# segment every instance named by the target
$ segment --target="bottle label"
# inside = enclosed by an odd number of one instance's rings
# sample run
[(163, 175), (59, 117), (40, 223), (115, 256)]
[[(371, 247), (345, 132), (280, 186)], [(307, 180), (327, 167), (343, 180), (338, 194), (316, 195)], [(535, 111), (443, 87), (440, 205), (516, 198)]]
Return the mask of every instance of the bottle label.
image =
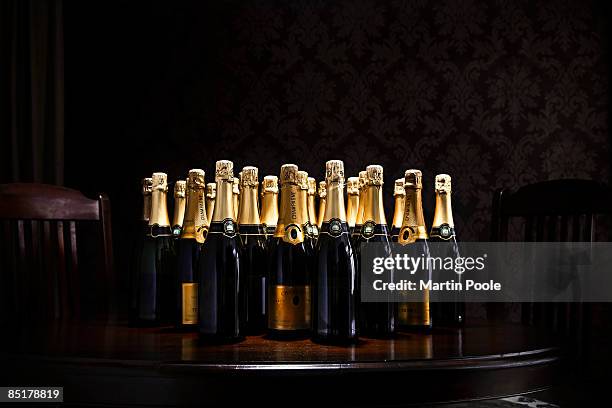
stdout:
[(206, 212), (206, 205), (204, 196), (204, 192), (201, 188), (196, 192), (197, 204), (197, 213), (194, 221), (195, 231), (195, 238), (198, 243), (202, 243), (205, 241), (208, 231), (207, 219)]
[(376, 225), (374, 221), (369, 220), (364, 223), (361, 228), (361, 235), (366, 239), (368, 239), (374, 236), (375, 229)]
[(430, 326), (431, 324), (429, 301), (428, 299), (423, 302), (412, 302), (400, 303), (398, 309), (398, 316), (399, 324), (405, 326)]
[(406, 226), (401, 229), (399, 233), (398, 242), (403, 245), (410, 244), (416, 242), (418, 235), (416, 229), (410, 226)]
[(236, 234), (236, 226), (233, 220), (229, 218), (223, 221), (223, 234), (228, 237), (233, 238)]
[(270, 289), (269, 314), (268, 325), (270, 329), (281, 330), (308, 330), (311, 326), (311, 306), (310, 285), (298, 286), (276, 285)]
[(331, 219), (329, 223), (329, 234), (333, 237), (339, 237), (342, 233), (342, 224), (340, 220), (338, 219)]
[(304, 242), (305, 235), (303, 229), (299, 225), (295, 224), (290, 224), (285, 226), (282, 238), (283, 241), (294, 245)]
[(439, 238), (443, 240), (449, 240), (455, 235), (454, 228), (450, 227), (450, 225), (445, 223), (437, 227), (432, 228), (431, 234), (430, 234), (432, 238)]
[(198, 283), (182, 283), (182, 324), (186, 325), (189, 324), (198, 324)]

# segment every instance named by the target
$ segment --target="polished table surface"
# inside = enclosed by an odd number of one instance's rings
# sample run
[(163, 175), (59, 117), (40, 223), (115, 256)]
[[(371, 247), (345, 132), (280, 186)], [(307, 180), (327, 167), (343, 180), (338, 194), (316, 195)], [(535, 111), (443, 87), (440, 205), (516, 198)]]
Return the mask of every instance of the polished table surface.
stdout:
[[(384, 340), (364, 338), (355, 346), (320, 345), (308, 340), (282, 341), (268, 339), (263, 336), (251, 336), (239, 343), (226, 345), (200, 345), (196, 333), (181, 333), (168, 328), (130, 328), (120, 323), (94, 324), (66, 324), (12, 331), (12, 335), (4, 338), (2, 362), (18, 378), (42, 384), (52, 378), (77, 388), (90, 387), (89, 392), (74, 392), (75, 401), (107, 404), (128, 403), (165, 404), (186, 404), (203, 402), (220, 403), (228, 398), (236, 401), (255, 398), (249, 391), (274, 384), (275, 395), (293, 395), (298, 390), (308, 390), (303, 397), (304, 401), (312, 398), (329, 387), (336, 392), (352, 394), (341, 399), (350, 404), (373, 402), (390, 405), (411, 402), (434, 402), (492, 397), (533, 391), (549, 386), (561, 355), (553, 337), (530, 327), (515, 325), (468, 327), (460, 330), (440, 329), (428, 334), (400, 334), (393, 340)], [(379, 395), (368, 392), (369, 387), (388, 387), (402, 386), (411, 390), (410, 395)], [(112, 392), (126, 387), (132, 390), (129, 396)], [(92, 390), (103, 385), (108, 392), (103, 395)]]

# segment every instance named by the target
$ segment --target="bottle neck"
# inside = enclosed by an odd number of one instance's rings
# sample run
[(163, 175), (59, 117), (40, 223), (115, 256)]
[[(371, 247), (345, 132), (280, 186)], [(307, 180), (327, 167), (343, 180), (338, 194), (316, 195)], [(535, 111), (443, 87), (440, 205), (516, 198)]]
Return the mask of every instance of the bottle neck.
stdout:
[(238, 219), (238, 225), (258, 225), (261, 223), (259, 213), (258, 206), (257, 189), (253, 187), (249, 186), (244, 186), (242, 189), (240, 199), (241, 203), (240, 204)]
[(325, 198), (320, 198), (319, 201), (319, 213), (317, 219), (317, 224), (319, 228), (320, 228), (323, 222), (324, 222), (326, 210), (326, 203), (327, 199)]
[(450, 194), (446, 193), (436, 193), (436, 202), (432, 228), (438, 228), (443, 224), (447, 224), (450, 228), (454, 228), (454, 223), (453, 219), (451, 202), (451, 198)]
[(415, 240), (418, 239), (427, 239), (428, 236), (425, 224), (422, 202), (422, 189), (418, 188), (405, 188), (406, 193), (404, 205), (404, 210), (401, 225), (402, 229), (410, 228), (411, 232), (411, 238)]
[(214, 210), (214, 206), (216, 198), (217, 197), (213, 198), (206, 197), (205, 200), (206, 213), (209, 223), (213, 215)]
[(143, 195), (143, 206), (142, 221), (146, 222), (148, 225), (150, 218), (151, 214), (152, 198), (151, 194), (147, 194)]
[(338, 219), (343, 222), (347, 221), (344, 199), (344, 189), (343, 184), (337, 181), (327, 183), (327, 195), (324, 202), (325, 208), (323, 222), (328, 222), (332, 219)]
[(359, 196), (359, 201), (356, 215), (355, 224), (356, 225), (362, 225), (363, 223), (366, 193), (366, 189), (365, 187), (360, 189)]
[(387, 224), (383, 206), (382, 189), (382, 185), (369, 185), (366, 187), (364, 211), (362, 225), (369, 221), (374, 223), (377, 225), (385, 225)]
[(394, 213), (392, 223), (392, 228), (401, 228), (403, 220), (405, 204), (405, 196), (400, 194), (395, 196)]
[(299, 208), (300, 195), (301, 189), (295, 184), (288, 183), (281, 186), (280, 199), (280, 210), (277, 225), (277, 230), (282, 226), (283, 228), (291, 224), (302, 225), (306, 222), (303, 212)]
[(149, 221), (149, 226), (157, 225), (161, 227), (169, 227), (170, 223), (168, 215), (166, 197), (166, 192), (159, 190), (154, 190), (152, 193), (151, 213)]
[(197, 188), (193, 189), (188, 188), (186, 195), (186, 207), (185, 214), (181, 236), (182, 239), (198, 239), (197, 230), (202, 226), (197, 224), (208, 226), (208, 221), (206, 216), (205, 207), (204, 189)]
[(356, 222), (358, 209), (359, 209), (359, 194), (348, 194), (346, 213), (347, 213), (347, 222), (350, 227), (354, 227)]
[(184, 221), (186, 206), (186, 197), (175, 197), (174, 202), (175, 204), (172, 225), (174, 227), (182, 227)]
[(307, 195), (308, 197), (307, 190), (302, 189), (298, 189), (298, 218), (302, 221), (302, 225), (307, 224), (305, 223), (310, 223), (308, 212)]
[(315, 198), (313, 194), (307, 194), (307, 195), (308, 216), (310, 221), (313, 225), (317, 224), (317, 216), (315, 206)]
[(265, 192), (263, 196), (261, 205), (262, 209), (261, 218), (261, 223), (265, 224), (268, 226), (273, 226), (277, 225), (278, 220), (279, 216), (278, 205), (278, 194), (270, 192)]
[(222, 222), (226, 219), (231, 219), (235, 221), (235, 215), (233, 195), (233, 185), (232, 181), (222, 180), (217, 182), (217, 194), (215, 200), (212, 222)]

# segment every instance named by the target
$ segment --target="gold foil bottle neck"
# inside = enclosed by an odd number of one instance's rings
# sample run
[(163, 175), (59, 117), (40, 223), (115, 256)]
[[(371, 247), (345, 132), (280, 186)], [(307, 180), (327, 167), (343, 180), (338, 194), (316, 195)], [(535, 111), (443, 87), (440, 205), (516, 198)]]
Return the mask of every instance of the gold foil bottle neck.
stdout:
[(370, 165), (366, 167), (367, 179), (367, 185), (383, 185), (383, 167), (379, 165)]
[(186, 186), (186, 181), (182, 180), (178, 180), (175, 182), (174, 189), (174, 197), (177, 198), (185, 198)]
[(234, 177), (232, 181), (233, 186), (232, 188), (233, 194), (240, 194), (239, 181), (239, 179), (235, 177)]
[(227, 181), (232, 182), (234, 177), (233, 176), (233, 162), (228, 160), (220, 160), (216, 162), (215, 175), (215, 182), (223, 181)]
[(436, 193), (445, 194), (450, 194), (451, 192), (451, 177), (447, 174), (438, 174), (435, 178), (435, 191)]
[(367, 182), (367, 172), (365, 171), (360, 171), (359, 174), (359, 187), (360, 191), (362, 189), (366, 186)]
[(297, 184), (297, 180), (298, 166), (293, 164), (282, 164), (280, 172), (280, 181), (281, 185), (289, 183), (290, 184)]
[(308, 173), (305, 171), (298, 171), (297, 176), (297, 183), (301, 190), (308, 190)]
[(155, 172), (152, 176), (152, 191), (155, 190), (164, 191), (162, 192), (167, 192), (168, 188), (167, 181), (167, 174), (165, 173), (159, 172)]
[(337, 182), (344, 183), (345, 178), (344, 171), (344, 166), (343, 161), (339, 160), (330, 160), (326, 162), (326, 178), (325, 176), (327, 182)]
[(319, 181), (319, 188), (318, 192), (319, 198), (323, 199), (326, 198), (327, 194), (326, 187), (326, 183), (325, 181), (321, 181), (320, 183)]
[(152, 178), (148, 177), (149, 178), (143, 178), (142, 183), (142, 194), (145, 195), (151, 195), (152, 191)]
[(257, 188), (259, 183), (258, 178), (258, 168), (251, 166), (245, 166), (240, 173), (240, 183), (242, 187), (252, 187)]
[(404, 180), (404, 188), (413, 188), (422, 189), (422, 171), (415, 169), (406, 170)]
[(278, 192), (278, 176), (268, 175), (266, 176), (265, 176), (262, 182), (262, 193), (272, 193), (277, 194)]
[(358, 195), (359, 193), (359, 177), (349, 177), (347, 181), (347, 194), (350, 195)]
[(188, 188), (199, 189), (203, 189), (206, 187), (205, 180), (205, 174), (204, 170), (200, 169), (190, 169), (188, 173)]
[(308, 195), (310, 196), (314, 196), (316, 193), (317, 186), (316, 181), (313, 177), (308, 177)]
[(206, 184), (206, 198), (212, 199), (216, 198), (216, 183), (210, 183)]
[(404, 190), (405, 178), (395, 179), (394, 190), (394, 196), (405, 196), (405, 188)]

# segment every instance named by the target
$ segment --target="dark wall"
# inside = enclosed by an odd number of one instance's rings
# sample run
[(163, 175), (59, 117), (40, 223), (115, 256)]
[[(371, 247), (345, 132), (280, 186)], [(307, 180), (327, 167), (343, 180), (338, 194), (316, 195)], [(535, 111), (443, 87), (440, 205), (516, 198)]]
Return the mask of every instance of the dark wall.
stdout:
[(120, 267), (127, 258), (130, 226), (139, 213), (139, 180), (154, 170), (168, 171), (172, 180), (184, 176), (190, 167), (203, 167), (210, 182), (215, 159), (232, 158), (236, 166), (257, 165), (263, 174), (277, 174), (281, 163), (294, 162), (320, 180), (326, 159), (344, 159), (348, 176), (375, 162), (385, 167), (387, 199), (390, 206), (392, 181), (410, 167), (424, 171), (426, 218), (431, 220), (433, 176), (439, 171), (453, 175), (455, 217), (461, 240), (488, 239), (492, 192), (499, 187), (516, 187), (537, 181), (570, 177), (609, 180), (609, 76), (605, 37), (607, 9), (584, 1), (339, 1), (222, 1), (185, 3), (69, 2), (65, 5), (66, 71), (66, 184), (82, 189), (105, 190), (111, 195)]

